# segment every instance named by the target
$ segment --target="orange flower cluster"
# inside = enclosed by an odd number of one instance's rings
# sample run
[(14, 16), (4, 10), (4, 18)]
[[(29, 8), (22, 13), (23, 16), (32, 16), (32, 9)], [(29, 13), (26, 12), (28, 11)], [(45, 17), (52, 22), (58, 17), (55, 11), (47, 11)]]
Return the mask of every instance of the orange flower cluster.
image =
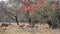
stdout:
[(33, 11), (33, 12), (39, 8), (40, 7), (44, 7), (42, 5), (44, 4), (44, 0), (36, 0), (36, 4), (32, 4), (28, 1), (30, 0), (22, 0), (22, 2), (24, 5), (24, 9), (26, 12), (29, 11)]

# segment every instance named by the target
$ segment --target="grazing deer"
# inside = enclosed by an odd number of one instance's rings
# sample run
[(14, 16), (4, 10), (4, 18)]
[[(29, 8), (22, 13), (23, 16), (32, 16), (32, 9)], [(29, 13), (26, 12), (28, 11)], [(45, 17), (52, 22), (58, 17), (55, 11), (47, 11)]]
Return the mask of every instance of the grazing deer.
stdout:
[(33, 28), (34, 26), (29, 24), (25, 24), (25, 28)]
[(31, 25), (27, 25), (26, 27), (31, 28)]
[(22, 24), (18, 26), (23, 29), (24, 29), (24, 26), (26, 25)]
[(40, 26), (43, 28), (44, 28), (48, 29), (49, 27), (50, 26), (46, 23), (45, 23)]
[(41, 25), (42, 24), (35, 24), (35, 28), (40, 28), (38, 29), (42, 28)]
[(11, 24), (3, 23), (1, 24), (1, 28), (3, 27), (7, 27)]
[(33, 27), (38, 28), (39, 28), (39, 25), (36, 25)]
[(31, 24), (30, 26), (27, 22), (24, 27), (25, 28), (30, 28)]

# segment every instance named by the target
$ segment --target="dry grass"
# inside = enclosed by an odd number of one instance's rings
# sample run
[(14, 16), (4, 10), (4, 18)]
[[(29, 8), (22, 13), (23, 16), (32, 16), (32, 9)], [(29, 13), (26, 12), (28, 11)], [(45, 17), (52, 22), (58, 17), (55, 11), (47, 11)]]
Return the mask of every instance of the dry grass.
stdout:
[[(59, 31), (60, 33), (60, 30), (58, 29), (51, 29), (47, 28), (46, 30), (46, 28), (42, 28), (42, 26), (39, 27), (41, 28), (25, 28), (23, 29), (19, 27), (15, 24), (12, 24), (15, 26), (11, 26), (0, 28), (0, 34), (56, 34), (60, 34)], [(47, 27), (44, 25), (43, 25), (43, 26)]]

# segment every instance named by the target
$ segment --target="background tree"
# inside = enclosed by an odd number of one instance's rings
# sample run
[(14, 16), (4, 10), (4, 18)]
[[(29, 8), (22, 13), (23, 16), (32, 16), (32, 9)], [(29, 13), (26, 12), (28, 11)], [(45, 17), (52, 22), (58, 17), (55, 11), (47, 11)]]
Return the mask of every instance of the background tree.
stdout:
[[(16, 21), (18, 26), (20, 24), (17, 22), (24, 22), (22, 23), (26, 22), (30, 22), (28, 23), (33, 25), (37, 23), (46, 23), (50, 25), (50, 27), (54, 28), (58, 27), (56, 28), (60, 27), (60, 17), (59, 13), (60, 15), (60, 10), (58, 9), (60, 9), (59, 5), (60, 7), (59, 1), (51, 1), (45, 0), (47, 1), (41, 0), (8, 0), (8, 2), (6, 3), (2, 1), (1, 3), (0, 1), (0, 19), (3, 19), (1, 20), (0, 21)], [(2, 15), (2, 13), (3, 13), (3, 14)]]

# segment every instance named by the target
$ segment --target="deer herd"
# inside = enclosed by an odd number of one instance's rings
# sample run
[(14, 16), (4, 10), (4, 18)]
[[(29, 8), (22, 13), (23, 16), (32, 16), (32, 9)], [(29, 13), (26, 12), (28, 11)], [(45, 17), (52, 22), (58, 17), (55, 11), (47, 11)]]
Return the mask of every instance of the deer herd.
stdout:
[[(49, 25), (47, 24), (36, 24), (33, 26), (28, 23), (23, 24), (25, 23), (21, 24), (19, 24), (19, 28), (49, 28)], [(1, 23), (0, 25), (1, 29), (3, 27), (9, 27), (9, 25), (12, 25), (14, 26), (15, 24), (14, 25), (13, 24)]]

